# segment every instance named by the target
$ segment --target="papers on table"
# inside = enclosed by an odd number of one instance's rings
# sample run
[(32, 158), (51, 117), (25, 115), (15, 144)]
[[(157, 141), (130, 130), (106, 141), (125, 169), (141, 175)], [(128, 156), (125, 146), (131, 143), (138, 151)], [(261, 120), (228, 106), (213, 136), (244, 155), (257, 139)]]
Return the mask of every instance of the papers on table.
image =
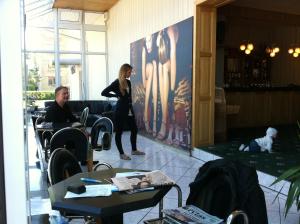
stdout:
[(137, 172), (123, 173), (119, 173), (115, 176), (117, 177), (111, 178), (111, 179), (114, 185), (116, 185), (120, 191), (134, 190), (138, 189), (142, 189), (152, 187), (157, 187), (167, 185), (173, 185), (175, 182), (169, 177), (159, 170), (153, 170), (155, 171), (147, 172)]
[(88, 197), (106, 196), (110, 196), (112, 193), (112, 191), (116, 191), (116, 187), (110, 184), (100, 184), (96, 185), (86, 185), (86, 192), (80, 194), (76, 194), (68, 191), (67, 192), (65, 196), (65, 199), (71, 198)]
[[(128, 172), (116, 173), (116, 174), (115, 178), (130, 177), (139, 176), (144, 175), (150, 173), (148, 172), (142, 172), (136, 171), (134, 172)], [(151, 191), (155, 189), (154, 187), (149, 187), (145, 188), (131, 190), (127, 190), (126, 193), (130, 194), (146, 191)], [(117, 185), (116, 188), (118, 189)], [(114, 184), (113, 186), (115, 186)]]
[(121, 177), (136, 176), (144, 175), (150, 172), (140, 172), (136, 171), (138, 172), (130, 172), (116, 173), (116, 177), (115, 175), (116, 178)]

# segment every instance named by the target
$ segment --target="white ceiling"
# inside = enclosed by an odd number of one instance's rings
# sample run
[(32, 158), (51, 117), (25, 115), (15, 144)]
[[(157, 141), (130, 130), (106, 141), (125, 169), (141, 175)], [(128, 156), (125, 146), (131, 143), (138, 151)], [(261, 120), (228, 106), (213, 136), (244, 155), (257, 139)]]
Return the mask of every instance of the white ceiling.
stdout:
[(237, 0), (232, 3), (232, 5), (234, 5), (244, 7), (254, 8), (263, 10), (279, 12), (284, 13), (300, 15), (300, 0)]

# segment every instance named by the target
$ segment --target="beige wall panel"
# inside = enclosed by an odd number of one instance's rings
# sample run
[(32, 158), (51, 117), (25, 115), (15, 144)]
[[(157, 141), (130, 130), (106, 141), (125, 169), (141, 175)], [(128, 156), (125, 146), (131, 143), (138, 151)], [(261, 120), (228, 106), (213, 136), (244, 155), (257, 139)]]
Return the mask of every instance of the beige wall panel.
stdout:
[(211, 60), (210, 56), (209, 58), (202, 57), (200, 63), (200, 69), (201, 81), (199, 84), (200, 90), (199, 88), (200, 94), (201, 96), (206, 95), (210, 95), (210, 89), (211, 81), (210, 83), (211, 77)]
[(279, 124), (284, 122), (282, 121), (289, 121), (289, 113), (290, 109), (289, 104), (290, 99), (289, 96), (289, 92), (283, 92), (279, 91), (281, 92), (274, 92), (272, 95), (271, 102), (271, 106), (273, 110), (271, 114), (271, 119), (274, 123)]
[(108, 43), (108, 65), (110, 81), (114, 80), (117, 76), (120, 65), (126, 62), (130, 62), (130, 43), (131, 43), (144, 37), (149, 34), (156, 32), (163, 28), (164, 28), (193, 16), (194, 0), (120, 0), (110, 11), (109, 9), (107, 24), (108, 31), (107, 32), (109, 42)]
[(211, 20), (210, 13), (212, 12), (207, 11), (204, 9), (201, 10), (200, 23), (200, 33), (201, 33), (206, 36), (204, 38), (200, 38), (200, 52), (204, 52), (202, 53), (209, 52), (210, 54), (211, 50), (211, 34), (212, 36), (211, 27)]
[(294, 124), (300, 119), (300, 91), (258, 91), (256, 92), (226, 92), (226, 101), (227, 105), (239, 105), (240, 107), (239, 113), (227, 115), (227, 124), (228, 128), (243, 127), (268, 126), (266, 125)]
[(193, 85), (193, 123), (198, 123), (192, 127), (192, 144), (197, 147), (205, 145), (209, 145), (214, 143), (214, 100), (215, 82), (214, 84), (215, 76), (215, 49), (216, 41), (215, 43), (216, 11), (210, 4), (214, 4), (213, 1), (206, 1), (205, 5), (197, 5), (195, 12), (196, 17), (194, 27), (195, 27), (194, 44), (194, 62)]
[(209, 126), (210, 117), (208, 116), (210, 111), (210, 104), (209, 102), (201, 101), (199, 105), (199, 114), (201, 114), (204, 116), (199, 117), (197, 125), (197, 130), (200, 130), (200, 128), (198, 127), (202, 126), (201, 130), (207, 130), (198, 133), (199, 138), (198, 139), (197, 145), (205, 145), (209, 144), (209, 142), (210, 124)]

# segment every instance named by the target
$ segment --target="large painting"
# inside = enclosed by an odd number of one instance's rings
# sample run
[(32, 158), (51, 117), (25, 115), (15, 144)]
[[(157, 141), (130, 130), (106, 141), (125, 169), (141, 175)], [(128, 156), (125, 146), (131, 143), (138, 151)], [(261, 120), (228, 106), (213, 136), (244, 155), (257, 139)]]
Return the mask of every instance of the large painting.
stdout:
[(193, 18), (189, 18), (176, 24), (172, 25), (132, 43), (131, 44), (131, 63), (134, 68), (131, 78), (132, 86), (133, 106), (135, 111), (139, 133), (163, 142), (167, 144), (186, 149), (191, 149), (191, 98), (192, 94), (191, 90), (192, 80), (193, 19)]

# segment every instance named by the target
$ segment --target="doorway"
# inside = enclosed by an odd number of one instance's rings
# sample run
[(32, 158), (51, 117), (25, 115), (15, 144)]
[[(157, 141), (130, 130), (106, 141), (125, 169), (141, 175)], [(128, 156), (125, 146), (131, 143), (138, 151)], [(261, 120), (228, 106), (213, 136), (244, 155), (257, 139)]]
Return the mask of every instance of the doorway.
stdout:
[(230, 3), (233, 0), (199, 0), (195, 2), (196, 6), (194, 20), (194, 57), (193, 62), (194, 66), (193, 77), (193, 88), (192, 133), (192, 147), (207, 145), (210, 145), (214, 143), (214, 127), (215, 117), (214, 115), (215, 109), (214, 105), (215, 101), (215, 79), (216, 45), (216, 36), (217, 14), (216, 12), (217, 8)]
[[(211, 1), (200, 1), (196, 2), (195, 25), (194, 56), (193, 117), (193, 147), (200, 147), (205, 151), (213, 154), (213, 160), (215, 155), (247, 162), (257, 169), (277, 177), (285, 170), (299, 163), (298, 157), (299, 149), (299, 132), (296, 120), (300, 120), (298, 102), (294, 101), (299, 99), (299, 92), (300, 80), (294, 71), (299, 71), (300, 64), (288, 52), (289, 44), (296, 40), (295, 33), (299, 28), (299, 13), (286, 10), (279, 11), (279, 6), (270, 7), (266, 4), (256, 4), (262, 8), (250, 8), (247, 0), (238, 0), (228, 6), (232, 1), (220, 1), (216, 4)], [(214, 83), (218, 83), (216, 75), (218, 67), (214, 70), (218, 56), (217, 44), (218, 39), (217, 32), (217, 8), (226, 19), (228, 29), (225, 44), (226, 48), (219, 52), (223, 61), (224, 83), (226, 95), (225, 113), (230, 114), (225, 116), (227, 123), (227, 141), (222, 145), (217, 144), (215, 124), (219, 121), (213, 116), (218, 110), (215, 103), (217, 96)], [(241, 143), (248, 144), (250, 140), (265, 136), (268, 126), (276, 128), (279, 133), (279, 137), (275, 139), (272, 148), (275, 153), (254, 155), (237, 151)], [(249, 56), (244, 56), (243, 52), (239, 49), (240, 43), (246, 37), (251, 38), (254, 43), (254, 52)], [(280, 47), (280, 52), (273, 60), (266, 52), (266, 47), (261, 42), (271, 43), (275, 41)], [(268, 60), (272, 60), (272, 74), (269, 73)], [(226, 104), (231, 106), (229, 110)]]

